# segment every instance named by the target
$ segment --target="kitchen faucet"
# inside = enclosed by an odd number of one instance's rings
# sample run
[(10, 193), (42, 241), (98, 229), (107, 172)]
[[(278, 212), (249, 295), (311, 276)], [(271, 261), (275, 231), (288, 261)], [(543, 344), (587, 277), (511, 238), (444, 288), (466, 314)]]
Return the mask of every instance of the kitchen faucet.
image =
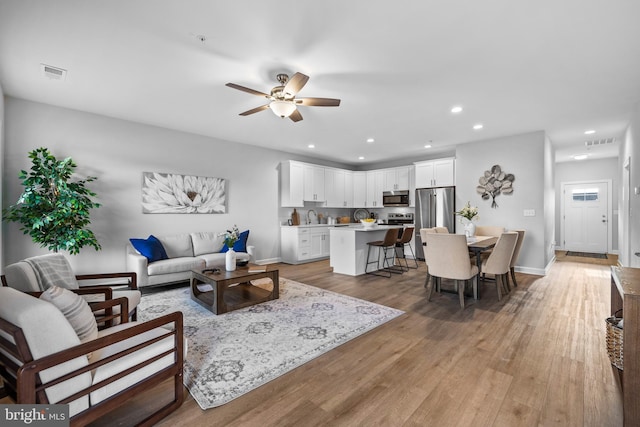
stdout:
[(310, 215), (313, 211), (313, 214), (317, 216), (315, 211), (311, 209), (307, 213), (307, 224), (311, 224)]

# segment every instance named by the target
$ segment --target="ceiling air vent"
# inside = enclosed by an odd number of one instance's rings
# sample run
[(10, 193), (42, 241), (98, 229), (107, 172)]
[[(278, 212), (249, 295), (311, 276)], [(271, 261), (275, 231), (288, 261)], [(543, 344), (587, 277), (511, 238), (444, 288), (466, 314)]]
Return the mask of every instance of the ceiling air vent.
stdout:
[(43, 75), (50, 79), (55, 80), (59, 80), (64, 81), (66, 78), (67, 70), (52, 66), (44, 64), (40, 64)]
[(586, 141), (585, 142), (585, 146), (588, 147), (592, 147), (611, 144), (615, 142), (615, 137), (610, 137), (612, 138), (605, 138), (596, 140)]

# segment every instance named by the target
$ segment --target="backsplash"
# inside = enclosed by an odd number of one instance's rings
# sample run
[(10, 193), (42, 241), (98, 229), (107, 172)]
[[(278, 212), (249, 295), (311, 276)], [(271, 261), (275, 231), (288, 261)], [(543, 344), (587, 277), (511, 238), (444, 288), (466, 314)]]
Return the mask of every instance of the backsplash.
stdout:
[[(301, 225), (306, 225), (309, 218), (314, 223), (320, 223), (320, 216), (324, 219), (331, 217), (335, 219), (341, 217), (349, 217), (349, 222), (355, 222), (354, 215), (356, 208), (329, 208), (305, 206), (301, 208), (295, 208), (299, 215)], [(386, 222), (389, 213), (413, 213), (416, 209), (412, 207), (405, 208), (403, 207), (389, 207), (387, 208), (375, 208), (365, 209), (369, 212), (374, 214), (376, 219)], [(287, 225), (294, 208), (279, 208), (279, 225)]]

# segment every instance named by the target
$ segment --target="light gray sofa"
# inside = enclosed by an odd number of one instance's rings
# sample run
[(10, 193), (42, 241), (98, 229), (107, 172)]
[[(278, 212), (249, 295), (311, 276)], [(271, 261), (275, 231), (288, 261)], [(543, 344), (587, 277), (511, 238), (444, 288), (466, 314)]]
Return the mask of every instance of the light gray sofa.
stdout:
[[(163, 236), (159, 235), (155, 236), (162, 244), (169, 259), (165, 259), (151, 262), (134, 248), (130, 242), (126, 245), (126, 262), (128, 271), (136, 271), (138, 288), (184, 281), (191, 279), (191, 269), (201, 270), (207, 268), (219, 268), (224, 269), (226, 253), (220, 252), (224, 245), (224, 237), (217, 232), (198, 232)], [(254, 246), (246, 246), (247, 252), (236, 252), (238, 261), (253, 261)]]

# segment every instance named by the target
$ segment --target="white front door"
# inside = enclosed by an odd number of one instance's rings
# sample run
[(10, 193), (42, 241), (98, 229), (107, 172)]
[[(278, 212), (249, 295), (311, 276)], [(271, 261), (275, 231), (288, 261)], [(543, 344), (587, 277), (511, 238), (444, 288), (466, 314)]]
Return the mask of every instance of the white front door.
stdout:
[(598, 253), (606, 253), (608, 240), (608, 184), (604, 182), (589, 182), (585, 183), (579, 183), (563, 184), (564, 219), (563, 223), (564, 235), (564, 249), (571, 251)]

